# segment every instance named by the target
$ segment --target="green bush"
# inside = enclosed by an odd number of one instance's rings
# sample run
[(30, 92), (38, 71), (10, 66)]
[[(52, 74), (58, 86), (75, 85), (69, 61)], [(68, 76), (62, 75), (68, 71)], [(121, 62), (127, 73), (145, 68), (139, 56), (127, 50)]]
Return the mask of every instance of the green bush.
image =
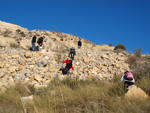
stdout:
[(16, 32), (19, 33), (22, 31), (19, 29), (17, 29)]
[(115, 46), (114, 50), (118, 50), (118, 49), (126, 51), (126, 49), (124, 45), (119, 43), (119, 44)]
[(19, 29), (18, 29), (15, 31), (19, 34), (20, 34), (21, 37), (25, 37), (26, 36), (24, 32)]

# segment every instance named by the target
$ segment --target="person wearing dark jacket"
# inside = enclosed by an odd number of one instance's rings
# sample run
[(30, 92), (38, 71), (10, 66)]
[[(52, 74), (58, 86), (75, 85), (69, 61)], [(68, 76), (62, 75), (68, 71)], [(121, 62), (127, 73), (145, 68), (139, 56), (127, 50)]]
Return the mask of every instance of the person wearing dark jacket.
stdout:
[(32, 52), (33, 50), (36, 51), (36, 45), (35, 47), (36, 39), (37, 35), (34, 35), (32, 39)]
[[(74, 70), (72, 63), (72, 60), (66, 59), (68, 60), (63, 61), (62, 66), (61, 64), (62, 69), (62, 73), (65, 75), (66, 73), (67, 75), (69, 71), (72, 67), (72, 70)], [(63, 64), (66, 63), (66, 67), (64, 69)]]
[(37, 42), (39, 46), (39, 51), (42, 49), (43, 41), (45, 37), (43, 36), (44, 37), (40, 37)]
[(81, 38), (78, 42), (78, 49), (80, 49), (82, 45)]
[(73, 46), (70, 50), (69, 56), (73, 61), (74, 59), (74, 55), (75, 57), (76, 52), (74, 47)]

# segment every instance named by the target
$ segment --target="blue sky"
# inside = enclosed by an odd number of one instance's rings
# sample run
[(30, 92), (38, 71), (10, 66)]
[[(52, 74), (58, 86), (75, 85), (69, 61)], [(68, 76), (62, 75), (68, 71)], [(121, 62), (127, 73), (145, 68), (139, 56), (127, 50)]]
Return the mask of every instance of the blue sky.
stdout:
[(4, 0), (0, 2), (0, 20), (3, 21), (19, 25), (28, 29), (31, 30), (37, 29), (42, 30), (56, 31), (75, 35), (95, 43), (98, 44), (105, 44), (109, 45), (111, 43), (114, 47), (119, 43), (124, 44), (128, 52), (133, 52), (134, 54), (134, 49), (142, 48), (142, 54), (150, 54), (150, 0), (23, 0), (25, 1), (19, 0)]

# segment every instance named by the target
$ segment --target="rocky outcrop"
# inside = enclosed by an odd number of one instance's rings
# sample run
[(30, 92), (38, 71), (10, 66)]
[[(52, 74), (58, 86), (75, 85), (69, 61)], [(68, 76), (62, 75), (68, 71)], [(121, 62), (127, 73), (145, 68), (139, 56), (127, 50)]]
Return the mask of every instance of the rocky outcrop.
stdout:
[[(0, 70), (1, 86), (13, 84), (18, 81), (25, 82), (33, 85), (36, 87), (46, 86), (54, 77), (58, 77), (62, 79), (66, 77), (60, 73), (59, 69), (62, 61), (66, 59), (68, 55), (70, 47), (76, 47), (76, 54), (75, 59), (73, 63), (74, 71), (70, 70), (72, 78), (77, 80), (94, 78), (102, 80), (107, 80), (120, 73), (122, 73), (126, 70), (129, 70), (129, 65), (125, 62), (128, 53), (115, 53), (112, 51), (114, 48), (107, 45), (97, 45), (91, 42), (81, 38), (83, 45), (79, 51), (77, 48), (77, 42), (80, 37), (68, 34), (56, 32), (48, 31), (43, 31), (37, 30), (29, 31), (19, 26), (3, 22), (0, 22), (0, 29), (7, 29), (13, 32), (4, 34), (4, 30), (0, 30), (1, 45), (0, 46)], [(30, 51), (32, 38), (35, 34), (38, 35), (38, 39), (41, 35), (47, 37), (44, 39), (42, 51), (34, 52)], [(23, 36), (21, 35), (22, 31), (24, 34)], [(19, 44), (17, 39), (20, 39)]]
[[(6, 49), (0, 49), (1, 54), (0, 59), (0, 70), (1, 72), (0, 77), (2, 78), (2, 82), (5, 83), (9, 83), (7, 82), (11, 80), (9, 79), (13, 79), (13, 83), (14, 82), (20, 81), (35, 85), (36, 86), (44, 85), (51, 81), (56, 76), (62, 79), (64, 75), (63, 76), (59, 70), (62, 61), (66, 59), (68, 55), (68, 53), (60, 54), (52, 52), (51, 51), (47, 52), (45, 50), (34, 52), (28, 50), (28, 51), (21, 49), (8, 48)], [(71, 77), (76, 80), (94, 78), (98, 79), (103, 80), (111, 79), (114, 76), (120, 73), (122, 73), (126, 70), (129, 70), (129, 66), (125, 61), (127, 57), (123, 54), (118, 54), (111, 51), (98, 51), (88, 50), (80, 49), (82, 50), (77, 50), (77, 53), (75, 59), (73, 63), (74, 69), (74, 71), (70, 70), (71, 74), (72, 73)]]

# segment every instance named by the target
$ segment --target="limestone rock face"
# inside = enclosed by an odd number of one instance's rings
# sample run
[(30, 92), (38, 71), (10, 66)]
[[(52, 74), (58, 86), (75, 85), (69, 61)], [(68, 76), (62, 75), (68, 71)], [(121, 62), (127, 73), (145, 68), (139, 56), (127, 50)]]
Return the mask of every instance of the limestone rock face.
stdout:
[(125, 98), (128, 99), (146, 99), (148, 96), (142, 89), (134, 85), (132, 87), (131, 85), (128, 89), (128, 92), (125, 94)]
[[(50, 31), (45, 31), (35, 30), (29, 31), (26, 29), (16, 25), (3, 22), (0, 21), (0, 41), (1, 39), (0, 48), (0, 76), (3, 82), (3, 84), (8, 83), (13, 84), (19, 81), (25, 82), (33, 85), (36, 87), (40, 87), (49, 83), (53, 78), (57, 77), (63, 79), (68, 76), (63, 76), (61, 71), (59, 71), (62, 62), (67, 59), (69, 53), (70, 47), (75, 47), (76, 51), (75, 58), (73, 62), (74, 71), (70, 70), (72, 78), (78, 80), (83, 80), (91, 78), (96, 78), (102, 80), (106, 80), (111, 78), (119, 73), (123, 73), (126, 70), (130, 70), (129, 65), (125, 62), (128, 54), (118, 53), (113, 52), (114, 47), (111, 47), (107, 45), (97, 45), (91, 42), (81, 38), (82, 44), (81, 49), (77, 49), (77, 43), (80, 38), (76, 36), (68, 34)], [(36, 34), (38, 38), (42, 36), (45, 36), (42, 49), (41, 51), (34, 51), (36, 52), (31, 51), (31, 43), (32, 37)], [(38, 46), (37, 42), (35, 46)]]

